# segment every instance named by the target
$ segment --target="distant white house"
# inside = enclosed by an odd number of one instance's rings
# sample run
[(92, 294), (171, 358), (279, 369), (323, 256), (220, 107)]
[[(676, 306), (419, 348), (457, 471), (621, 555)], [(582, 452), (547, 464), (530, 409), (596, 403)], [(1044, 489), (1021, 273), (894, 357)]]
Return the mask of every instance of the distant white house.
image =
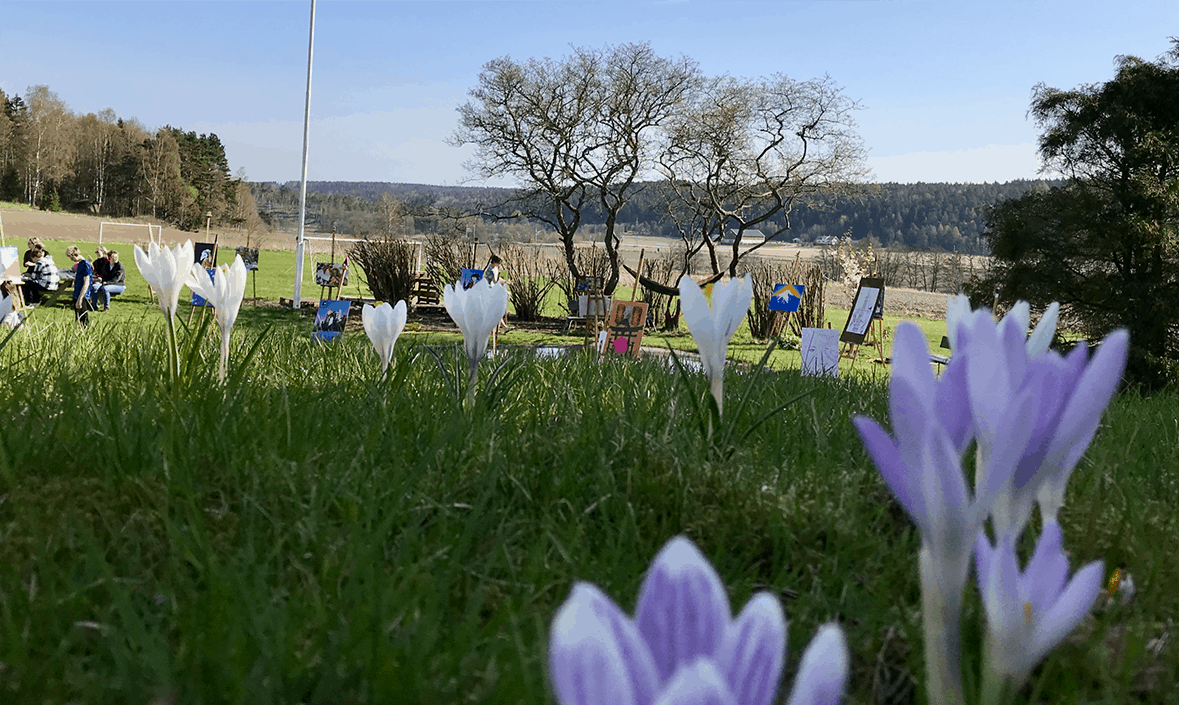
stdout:
[(839, 238), (832, 236), (823, 236), (818, 238), (814, 241), (816, 245), (835, 245), (839, 243)]
[[(760, 244), (773, 237), (768, 238), (763, 232), (758, 229), (746, 229), (742, 236), (742, 244), (749, 245)], [(723, 245), (732, 245), (737, 235), (737, 229), (729, 228), (721, 238), (718, 244)]]

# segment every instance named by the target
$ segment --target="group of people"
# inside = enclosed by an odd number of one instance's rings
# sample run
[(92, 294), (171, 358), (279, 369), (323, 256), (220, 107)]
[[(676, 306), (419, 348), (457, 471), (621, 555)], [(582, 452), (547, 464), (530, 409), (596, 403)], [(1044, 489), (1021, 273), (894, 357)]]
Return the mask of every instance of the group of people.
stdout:
[[(65, 253), (73, 263), (74, 283), (73, 297), (75, 309), (89, 308), (93, 310), (109, 309), (111, 297), (125, 292), (125, 269), (116, 250), (108, 250), (100, 245), (95, 252), (96, 258), (91, 262), (84, 257), (77, 246), (70, 246)], [(33, 305), (39, 303), (45, 293), (58, 290), (61, 281), (58, 267), (40, 239), (35, 237), (28, 240), (28, 249), (24, 254), (23, 261), (26, 268), (23, 279), (22, 291), (26, 304)]]

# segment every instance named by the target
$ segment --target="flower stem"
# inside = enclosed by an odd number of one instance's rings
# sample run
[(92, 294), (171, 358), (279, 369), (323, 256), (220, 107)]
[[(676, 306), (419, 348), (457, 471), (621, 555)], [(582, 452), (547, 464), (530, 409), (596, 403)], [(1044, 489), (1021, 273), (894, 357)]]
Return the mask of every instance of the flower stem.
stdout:
[(231, 331), (228, 329), (222, 331), (221, 340), (221, 345), (219, 369), (219, 374), (220, 382), (224, 384), (226, 377), (228, 357), (229, 353), (230, 335)]
[(467, 408), (473, 408), (475, 401), (478, 372), (478, 367), (479, 361), (478, 357), (473, 356), (468, 358), (469, 366), (469, 381), (466, 402)]
[(981, 705), (1005, 705), (1010, 699), (1011, 687), (1013, 683), (996, 667), (994, 657), (994, 647), (988, 634), (985, 645), (982, 687), (980, 698)]
[(961, 678), (960, 634), (961, 589), (951, 590), (952, 594), (946, 595), (937, 576), (949, 572), (957, 573), (953, 566), (937, 566), (930, 551), (923, 546), (919, 554), (922, 589), (924, 638), (927, 678), (927, 692), (930, 705), (960, 705), (964, 702)]

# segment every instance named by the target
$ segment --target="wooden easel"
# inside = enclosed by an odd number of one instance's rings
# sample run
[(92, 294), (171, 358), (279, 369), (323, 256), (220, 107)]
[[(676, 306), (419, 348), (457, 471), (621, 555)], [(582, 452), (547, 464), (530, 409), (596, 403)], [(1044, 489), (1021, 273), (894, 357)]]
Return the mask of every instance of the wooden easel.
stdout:
[(585, 321), (585, 336), (584, 345), (588, 350), (592, 344), (592, 349), (597, 351), (599, 333), (606, 330), (606, 323), (609, 314), (606, 310), (605, 298), (603, 290), (593, 278), (594, 284), (587, 292), (587, 307)]

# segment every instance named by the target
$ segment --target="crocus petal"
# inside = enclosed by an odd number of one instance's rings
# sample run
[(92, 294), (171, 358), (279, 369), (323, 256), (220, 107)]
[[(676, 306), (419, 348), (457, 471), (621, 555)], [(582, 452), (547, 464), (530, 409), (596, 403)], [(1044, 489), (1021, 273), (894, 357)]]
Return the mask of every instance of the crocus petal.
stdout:
[(1069, 567), (1067, 558), (1063, 552), (1063, 535), (1059, 523), (1047, 520), (1044, 524), (1034, 552), (1024, 571), (1023, 592), (1025, 600), (1032, 604), (1033, 614), (1044, 615), (1066, 587)]
[(1027, 337), (1028, 328), (1030, 323), (1030, 304), (1020, 299), (1003, 318), (1000, 322), (1000, 326), (1007, 324), (1012, 325), (1014, 329), (1020, 332), (1021, 341)]
[(578, 584), (555, 616), (550, 631), (549, 654), (549, 673), (557, 700), (563, 705), (598, 705), (605, 703), (624, 705), (646, 705), (638, 699), (637, 690), (643, 689), (649, 697), (655, 684), (648, 682), (638, 686), (633, 669), (629, 667), (625, 655), (607, 621), (603, 619), (601, 600), (610, 601), (594, 593), (595, 587)]
[(918, 469), (910, 469), (903, 460), (895, 443), (875, 420), (865, 416), (855, 416), (853, 420), (853, 425), (860, 437), (867, 452), (891, 491), (923, 533), (928, 529), (928, 521), (926, 515), (924, 494)]
[(1029, 669), (1026, 651), (1029, 646), (1027, 639), (1030, 631), (1022, 597), (1019, 590), (1019, 568), (1011, 536), (1000, 538), (999, 547), (992, 549), (987, 583), (980, 586), (992, 646), (991, 655), (999, 671), (1009, 676), (1018, 676)]
[(1060, 306), (1058, 302), (1052, 302), (1045, 312), (1029, 337), (1026, 344), (1027, 353), (1031, 357), (1039, 356), (1047, 351), (1055, 334)]
[(728, 597), (719, 576), (697, 547), (685, 537), (675, 537), (664, 546), (654, 560), (640, 589), (636, 609), (635, 622), (652, 653), (661, 679), (667, 681), (678, 668), (700, 657), (714, 658), (719, 650), (731, 617)]
[[(689, 665), (680, 669), (664, 689), (656, 703), (660, 705), (738, 705), (739, 701), (735, 699), (728, 686), (712, 661), (708, 659), (700, 659)], [(603, 705), (613, 705), (606, 701), (602, 701)]]
[[(697, 344), (705, 374), (711, 379), (723, 373), (724, 359), (718, 357), (718, 349), (716, 343), (719, 337), (712, 309), (699, 286), (689, 277), (685, 276), (678, 282), (684, 319), (694, 340)], [(714, 296), (717, 291), (714, 286)]]
[(779, 600), (772, 593), (762, 592), (754, 596), (746, 605), (733, 623), (728, 627), (716, 662), (724, 675), (737, 702), (743, 705), (770, 705), (777, 692), (785, 654), (786, 640), (786, 623)]
[(821, 627), (803, 654), (788, 705), (835, 705), (841, 701), (848, 676), (848, 655), (846, 642), (842, 630), (838, 625), (831, 623)]
[(923, 332), (916, 324), (906, 321), (898, 325), (895, 332), (892, 356), (892, 379), (902, 379), (916, 390), (920, 390), (931, 406), (936, 380), (930, 362), (928, 345)]
[(961, 293), (956, 296), (947, 298), (946, 322), (947, 326), (947, 335), (953, 355), (959, 352), (958, 340), (958, 332), (959, 324), (967, 318), (971, 312), (971, 306), (967, 296)]
[[(1101, 417), (1120, 383), (1128, 351), (1129, 336), (1125, 330), (1120, 329), (1107, 336), (1076, 382), (1075, 388), (1060, 415), (1060, 419), (1044, 462), (1050, 466), (1048, 475), (1044, 478), (1037, 496), (1042, 515), (1053, 520), (1063, 503), (1065, 488), (1073, 470), (1096, 433)], [(1071, 353), (1065, 362), (1074, 364), (1077, 358)]]
[(949, 438), (959, 454), (965, 453), (972, 439), (973, 423), (967, 385), (967, 375), (968, 356), (965, 352), (954, 355), (946, 366), (938, 380), (933, 405)]
[(1073, 632), (1089, 612), (1102, 588), (1104, 564), (1099, 560), (1087, 565), (1075, 574), (1072, 579), (1043, 618), (1037, 621), (1032, 636), (1032, 643), (1029, 650), (1029, 660), (1033, 666), (1049, 653), (1069, 635)]

